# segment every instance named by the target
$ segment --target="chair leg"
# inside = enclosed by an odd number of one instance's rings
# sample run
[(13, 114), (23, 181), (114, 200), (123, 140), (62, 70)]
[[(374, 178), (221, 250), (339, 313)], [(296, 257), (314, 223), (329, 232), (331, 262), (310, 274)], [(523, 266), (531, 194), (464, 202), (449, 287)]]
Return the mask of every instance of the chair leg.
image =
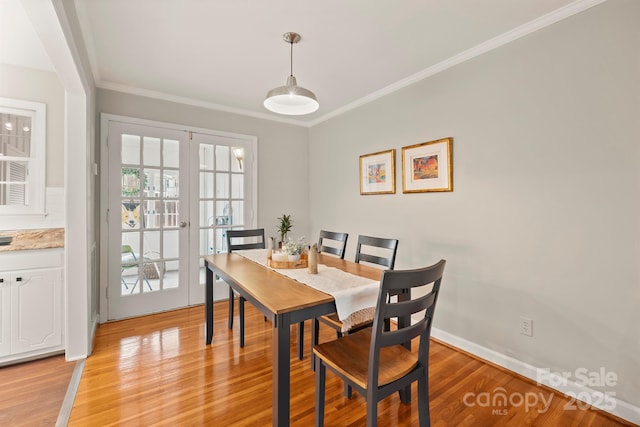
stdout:
[(324, 426), (324, 416), (325, 394), (325, 380), (326, 368), (320, 359), (316, 357), (316, 361), (315, 370), (316, 371), (315, 378), (315, 386), (316, 390), (315, 397), (315, 427), (320, 427)]
[(243, 348), (244, 346), (244, 337), (245, 339), (244, 332), (244, 315), (245, 299), (241, 296), (239, 296), (239, 312), (240, 334), (240, 347)]
[(348, 383), (344, 382), (344, 396), (349, 399), (353, 398), (352, 397), (352, 388)]
[(233, 328), (234, 308), (234, 293), (233, 289), (229, 286), (229, 306), (228, 329), (232, 329)]
[(319, 344), (319, 322), (317, 318), (313, 318), (312, 321), (312, 329), (311, 334), (312, 332), (311, 341), (311, 368), (314, 372), (315, 370), (315, 363), (316, 357), (314, 353), (313, 352), (313, 347), (314, 347)]
[(377, 427), (377, 406), (378, 402), (377, 397), (373, 391), (368, 390), (366, 398), (367, 398), (366, 407), (367, 407), (366, 422), (367, 427)]
[(419, 427), (430, 427), (430, 410), (429, 406), (428, 385), (428, 380), (426, 371), (423, 378), (422, 375), (418, 380), (418, 400), (419, 422)]
[(297, 336), (297, 344), (298, 356), (299, 360), (303, 360), (304, 351), (303, 347), (304, 341), (304, 321), (298, 323)]

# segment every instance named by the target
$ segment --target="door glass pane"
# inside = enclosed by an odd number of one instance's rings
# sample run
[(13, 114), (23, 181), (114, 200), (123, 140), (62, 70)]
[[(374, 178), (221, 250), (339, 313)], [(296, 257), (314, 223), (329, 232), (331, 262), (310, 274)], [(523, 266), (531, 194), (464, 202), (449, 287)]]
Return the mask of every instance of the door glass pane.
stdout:
[(216, 198), (229, 198), (229, 174), (225, 173), (216, 173)]
[(147, 137), (143, 137), (143, 164), (149, 166), (160, 166), (161, 143), (159, 138)]
[(200, 229), (200, 241), (199, 250), (200, 256), (202, 256), (214, 253), (214, 235), (215, 229)]
[(143, 244), (144, 252), (143, 256), (145, 260), (156, 260), (161, 258), (161, 248), (160, 244), (161, 232), (159, 231), (145, 231), (143, 234)]
[(233, 225), (244, 225), (244, 201), (233, 201), (232, 203), (231, 216)]
[(155, 228), (160, 227), (161, 202), (157, 200), (147, 200), (143, 202), (143, 215), (144, 219), (143, 224), (145, 228)]
[(216, 240), (216, 253), (222, 253), (227, 252), (226, 231), (226, 229), (217, 229), (215, 230)]
[(234, 174), (230, 176), (232, 180), (231, 193), (231, 198), (237, 199), (244, 198), (244, 175)]
[(164, 204), (165, 205), (164, 210), (163, 217), (164, 215), (163, 223), (163, 227), (168, 228), (178, 227), (179, 207), (179, 201), (165, 201)]
[(201, 170), (214, 170), (214, 146), (207, 144), (200, 144), (199, 151), (199, 161)]
[(214, 203), (213, 201), (200, 201), (200, 226), (212, 226), (217, 223), (218, 219), (215, 216), (213, 211)]
[(229, 158), (230, 150), (228, 146), (215, 145), (215, 150), (216, 170), (221, 171), (229, 171)]
[(140, 137), (136, 135), (131, 135), (123, 134), (121, 137), (121, 156), (123, 164), (131, 164), (136, 165), (140, 163)]
[(162, 189), (161, 184), (161, 175), (159, 169), (154, 169), (144, 168), (144, 192), (147, 197), (160, 197)]
[(179, 232), (176, 228), (176, 230), (168, 230), (164, 232), (163, 239), (163, 258), (178, 258), (179, 254)]
[(228, 201), (215, 201), (216, 207), (216, 225), (223, 226), (232, 224), (231, 217), (231, 211), (230, 206)]
[(122, 233), (121, 258), (121, 267), (120, 290), (120, 295), (129, 295), (134, 291), (139, 281), (140, 272), (139, 269), (140, 264), (139, 255), (139, 233)]
[(233, 147), (231, 150), (232, 156), (233, 158), (231, 164), (231, 172), (242, 172), (243, 168), (244, 156), (244, 149), (239, 147)]
[(171, 260), (165, 262), (165, 270), (163, 280), (163, 289), (169, 289), (178, 287), (178, 283), (179, 261), (177, 260)]
[(179, 171), (175, 170), (165, 170), (163, 177), (164, 180), (163, 184), (164, 192), (164, 197), (169, 198), (175, 198), (179, 197)]
[(122, 228), (127, 230), (140, 228), (140, 206), (139, 201), (133, 200), (123, 200), (121, 206), (121, 220)]
[(124, 197), (139, 197), (140, 193), (140, 169), (131, 167), (123, 167), (121, 170), (121, 195)]
[(200, 198), (214, 198), (214, 174), (207, 172), (200, 172)]
[(179, 168), (179, 141), (175, 140), (167, 139), (163, 139), (163, 160), (164, 166), (168, 167), (172, 167)]

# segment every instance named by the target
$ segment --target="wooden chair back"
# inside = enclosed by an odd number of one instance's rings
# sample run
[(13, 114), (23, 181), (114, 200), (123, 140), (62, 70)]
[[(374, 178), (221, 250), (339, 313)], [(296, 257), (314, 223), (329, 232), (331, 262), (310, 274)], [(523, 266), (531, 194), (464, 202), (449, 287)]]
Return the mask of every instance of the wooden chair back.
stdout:
[[(258, 229), (234, 230), (227, 230), (226, 233), (228, 253), (235, 250), (258, 249), (264, 249), (266, 246), (264, 228)], [(242, 239), (241, 243), (234, 243), (235, 239)], [(255, 240), (250, 243), (245, 243), (245, 239)]]
[[(369, 236), (359, 235), (356, 251), (355, 261), (356, 263), (365, 262), (377, 264), (386, 267), (390, 270), (394, 269), (397, 250), (399, 241), (396, 239), (382, 238)], [(372, 253), (369, 247), (387, 249), (391, 252), (387, 257)]]
[[(335, 255), (341, 259), (344, 259), (346, 246), (348, 237), (348, 233), (341, 233), (328, 231), (324, 230), (320, 230), (319, 236), (318, 247), (318, 253), (327, 253)], [(329, 245), (325, 245), (323, 241), (328, 240), (339, 242), (335, 246)]]
[[(415, 338), (419, 338), (418, 363), (427, 370), (428, 351), (432, 322), (446, 261), (442, 260), (431, 266), (414, 270), (384, 271), (381, 280), (376, 312), (374, 318), (369, 356), (369, 366), (374, 368), (369, 370), (369, 379), (368, 384), (378, 384), (378, 363), (380, 359), (380, 354), (383, 348), (402, 344), (407, 345)], [(392, 331), (385, 327), (385, 323), (393, 318), (398, 318), (398, 329)], [(414, 317), (422, 312), (418, 320)], [(397, 299), (390, 296), (398, 296)]]

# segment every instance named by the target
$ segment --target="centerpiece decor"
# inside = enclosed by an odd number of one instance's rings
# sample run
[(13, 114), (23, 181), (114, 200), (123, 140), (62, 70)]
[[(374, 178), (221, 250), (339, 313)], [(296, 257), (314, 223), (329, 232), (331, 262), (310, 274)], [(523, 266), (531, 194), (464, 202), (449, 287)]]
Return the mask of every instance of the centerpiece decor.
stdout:
[(281, 251), (272, 251), (271, 256), (268, 257), (267, 261), (267, 265), (273, 268), (291, 269), (298, 268), (308, 268), (308, 263), (307, 244), (303, 236), (296, 241), (290, 240), (285, 241)]

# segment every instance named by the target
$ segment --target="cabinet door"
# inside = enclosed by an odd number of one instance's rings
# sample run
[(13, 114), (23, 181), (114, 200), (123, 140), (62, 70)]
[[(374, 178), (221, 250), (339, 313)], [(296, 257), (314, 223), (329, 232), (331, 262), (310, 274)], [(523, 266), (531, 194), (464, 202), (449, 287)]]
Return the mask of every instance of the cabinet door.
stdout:
[(7, 273), (0, 273), (0, 357), (9, 354), (11, 349), (10, 342), (10, 337), (11, 311), (10, 288), (10, 275)]
[(61, 269), (37, 270), (11, 272), (11, 351), (14, 354), (62, 345), (62, 304)]

